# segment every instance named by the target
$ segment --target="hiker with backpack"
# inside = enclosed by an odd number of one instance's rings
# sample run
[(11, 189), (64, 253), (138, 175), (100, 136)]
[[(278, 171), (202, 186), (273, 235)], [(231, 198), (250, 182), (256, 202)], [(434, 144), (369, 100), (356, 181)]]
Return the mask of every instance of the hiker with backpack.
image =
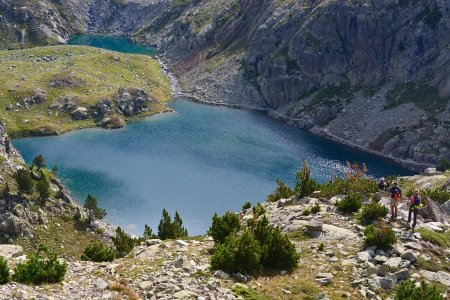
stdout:
[(387, 185), (383, 176), (378, 182), (378, 188), (382, 191), (386, 191)]
[(398, 208), (397, 209), (398, 202), (402, 201), (402, 192), (400, 188), (398, 186), (398, 182), (394, 180), (393, 184), (388, 193), (391, 199), (390, 203), (391, 209), (391, 218), (394, 222), (397, 218)]
[(410, 224), (411, 220), (411, 214), (413, 214), (413, 218), (412, 231), (413, 232), (416, 225), (416, 222), (418, 211), (421, 206), (421, 198), (418, 190), (415, 190), (409, 201), (409, 206), (408, 221), (408, 225)]

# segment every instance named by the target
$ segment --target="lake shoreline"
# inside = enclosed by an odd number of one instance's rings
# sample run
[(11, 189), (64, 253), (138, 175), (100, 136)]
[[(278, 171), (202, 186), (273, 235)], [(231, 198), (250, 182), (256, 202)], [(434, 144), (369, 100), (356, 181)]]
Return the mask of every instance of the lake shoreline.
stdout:
[(334, 142), (351, 147), (352, 148), (380, 157), (390, 160), (411, 171), (421, 173), (427, 168), (434, 166), (431, 164), (426, 164), (415, 162), (411, 160), (405, 160), (391, 156), (382, 153), (351, 142), (351, 141), (340, 138), (316, 126), (309, 129), (303, 128), (296, 123), (297, 119), (286, 116), (272, 109), (243, 104), (238, 104), (219, 102), (204, 100), (194, 95), (179, 91), (178, 96), (194, 102), (206, 105), (228, 107), (228, 108), (250, 110), (265, 112), (274, 119), (282, 121), (299, 129), (304, 130), (313, 134)]

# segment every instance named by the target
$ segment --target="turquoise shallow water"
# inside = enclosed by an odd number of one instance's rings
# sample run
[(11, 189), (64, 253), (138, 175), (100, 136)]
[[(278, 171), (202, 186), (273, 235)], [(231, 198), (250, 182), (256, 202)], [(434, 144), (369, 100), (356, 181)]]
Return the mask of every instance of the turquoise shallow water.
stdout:
[[(58, 164), (60, 176), (78, 201), (82, 203), (89, 192), (97, 197), (100, 205), (107, 210), (107, 221), (121, 226), (136, 234), (141, 234), (145, 223), (149, 224), (156, 232), (162, 209), (167, 208), (170, 212), (179, 211), (191, 235), (204, 234), (209, 226), (214, 212), (222, 213), (228, 210), (239, 210), (244, 202), (262, 202), (275, 187), (274, 179), (279, 178), (292, 185), (294, 181), (294, 175), (300, 166), (302, 158), (306, 158), (311, 166), (313, 177), (320, 182), (328, 180), (334, 175), (340, 175), (346, 160), (366, 163), (371, 174), (375, 176), (390, 174), (410, 174), (406, 170), (388, 161), (323, 139), (270, 118), (263, 113), (202, 105), (179, 99), (170, 104), (177, 112), (156, 116), (142, 121), (129, 124), (125, 129), (110, 131), (99, 129), (88, 129), (54, 137), (27, 138), (13, 141), (29, 164), (37, 154), (42, 153), (50, 166)], [(95, 36), (74, 36), (69, 43), (88, 45), (124, 52), (155, 55), (156, 49), (133, 44), (122, 38)]]
[(386, 160), (330, 142), (270, 118), (262, 113), (201, 105), (180, 99), (170, 104), (177, 112), (152, 117), (143, 121), (131, 123), (125, 129), (110, 131), (99, 129), (87, 129), (55, 137), (43, 137), (14, 140), (13, 144), (20, 150), (27, 162), (31, 162), (35, 155), (42, 153), (50, 165), (58, 164), (60, 175), (78, 201), (82, 202), (89, 192), (97, 197), (101, 206), (108, 211), (107, 221), (120, 225), (135, 233), (141, 233), (146, 222), (156, 230), (163, 207), (172, 212), (178, 210), (186, 224), (190, 234), (204, 234), (209, 225), (212, 215), (216, 212), (222, 213), (227, 210), (238, 210), (245, 201), (265, 201), (266, 196), (275, 188), (274, 179), (280, 178), (290, 184), (294, 184), (294, 175), (303, 157), (307, 159), (312, 169), (313, 177), (320, 182), (330, 179), (333, 174), (341, 174), (346, 160), (366, 163), (372, 175), (377, 176), (389, 174), (407, 174), (408, 172)]
[(139, 45), (132, 42), (125, 38), (104, 36), (94, 35), (75, 35), (70, 38), (67, 44), (72, 45), (83, 45), (106, 49), (121, 52), (136, 54), (141, 54), (153, 56), (157, 55), (157, 49), (152, 47), (148, 47), (143, 45)]

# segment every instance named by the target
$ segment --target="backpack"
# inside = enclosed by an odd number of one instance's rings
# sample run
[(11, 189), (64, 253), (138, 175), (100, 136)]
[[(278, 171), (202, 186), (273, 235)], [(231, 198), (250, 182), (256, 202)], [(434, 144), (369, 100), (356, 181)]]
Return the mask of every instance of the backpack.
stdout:
[(412, 205), (416, 206), (420, 205), (421, 200), (419, 196), (412, 196), (411, 203)]
[(400, 194), (401, 194), (401, 190), (397, 187), (395, 187), (391, 189), (391, 198), (397, 201), (401, 199)]

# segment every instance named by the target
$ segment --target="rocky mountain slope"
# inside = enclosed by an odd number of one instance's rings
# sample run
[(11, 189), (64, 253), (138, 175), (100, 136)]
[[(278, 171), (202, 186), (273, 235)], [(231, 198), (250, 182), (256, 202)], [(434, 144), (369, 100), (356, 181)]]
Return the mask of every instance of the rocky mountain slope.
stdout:
[[(51, 180), (49, 201), (39, 207), (36, 203), (36, 194), (19, 196), (12, 175), (16, 170), (25, 167), (23, 160), (11, 145), (3, 126), (0, 126), (0, 179), (2, 188), (8, 183), (11, 191), (0, 196), (0, 256), (5, 257), (11, 269), (26, 259), (26, 254), (32, 253), (38, 244), (46, 244), (68, 264), (68, 271), (62, 284), (25, 285), (16, 282), (0, 285), (0, 299), (26, 299), (33, 298), (56, 299), (235, 299), (240, 296), (244, 299), (369, 299), (387, 299), (392, 296), (401, 281), (411, 279), (418, 282), (424, 280), (436, 286), (442, 294), (448, 295), (450, 286), (449, 217), (443, 210), (448, 208), (448, 200), (441, 208), (429, 201), (418, 217), (418, 232), (411, 234), (404, 222), (407, 213), (405, 201), (400, 205), (399, 221), (392, 224), (398, 239), (392, 250), (386, 251), (363, 245), (363, 227), (357, 223), (353, 215), (344, 214), (336, 209), (335, 202), (345, 196), (322, 197), (320, 192), (315, 192), (309, 197), (283, 199), (262, 205), (264, 213), (272, 226), (276, 226), (289, 235), (300, 255), (299, 265), (291, 272), (264, 273), (257, 277), (211, 270), (211, 251), (214, 245), (211, 237), (204, 236), (179, 240), (147, 240), (137, 247), (127, 256), (112, 262), (96, 263), (80, 260), (81, 254), (90, 241), (99, 239), (108, 242), (114, 234), (110, 226), (97, 221), (90, 227), (84, 227), (72, 219), (78, 208), (67, 191), (54, 174), (45, 173)], [(399, 178), (402, 188), (441, 188), (450, 189), (450, 172), (428, 176), (415, 176)], [(238, 213), (243, 226), (255, 216), (251, 208)], [(383, 205), (388, 206), (389, 199), (381, 192), (374, 195)], [(304, 214), (314, 206), (319, 206), (319, 211), (314, 214)]]
[(273, 116), (314, 132), (353, 146), (401, 160), (411, 167), (420, 169), (450, 155), (449, 135), (450, 115), (450, 3), (439, 0), (354, 1), (338, 0), (308, 0), (300, 1), (256, 0), (209, 1), (166, 0), (162, 1), (144, 0), (25, 1), (0, 0), (3, 23), (0, 37), (5, 45), (36, 43), (34, 35), (43, 36), (37, 44), (60, 42), (76, 32), (124, 35), (141, 42), (158, 46), (163, 57), (180, 80), (182, 92), (203, 101), (240, 107), (254, 107), (266, 109)]

